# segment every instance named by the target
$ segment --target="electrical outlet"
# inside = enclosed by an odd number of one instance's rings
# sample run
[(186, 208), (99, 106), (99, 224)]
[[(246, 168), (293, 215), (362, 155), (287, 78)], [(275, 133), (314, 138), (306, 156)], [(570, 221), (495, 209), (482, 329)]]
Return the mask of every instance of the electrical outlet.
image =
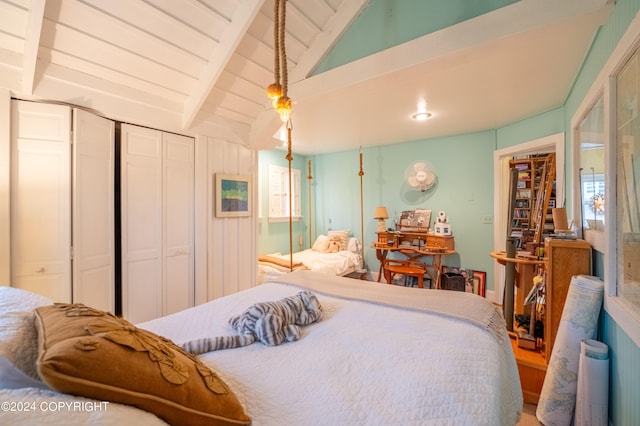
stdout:
[(492, 224), (493, 222), (493, 216), (489, 215), (487, 215), (483, 217), (483, 223), (486, 224)]

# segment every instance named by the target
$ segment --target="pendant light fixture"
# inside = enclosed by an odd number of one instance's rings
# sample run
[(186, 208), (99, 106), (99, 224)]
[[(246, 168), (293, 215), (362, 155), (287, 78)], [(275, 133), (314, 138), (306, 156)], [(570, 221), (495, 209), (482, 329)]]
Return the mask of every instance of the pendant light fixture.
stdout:
[(283, 123), (287, 123), (291, 116), (292, 103), (287, 94), (288, 88), (288, 80), (287, 61), (285, 45), (286, 9), (286, 0), (274, 0), (274, 82), (267, 87), (267, 95), (272, 101), (273, 106), (280, 116)]

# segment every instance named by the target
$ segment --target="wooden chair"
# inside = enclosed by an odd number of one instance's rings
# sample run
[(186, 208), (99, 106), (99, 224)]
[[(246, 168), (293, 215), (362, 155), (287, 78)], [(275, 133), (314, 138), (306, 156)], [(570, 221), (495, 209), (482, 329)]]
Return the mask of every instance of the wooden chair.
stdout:
[(425, 263), (411, 259), (404, 260), (398, 259), (386, 259), (384, 262), (383, 267), (385, 279), (389, 285), (392, 283), (394, 274), (402, 274), (406, 276), (416, 277), (418, 282), (418, 288), (423, 288), (424, 276), (427, 272)]

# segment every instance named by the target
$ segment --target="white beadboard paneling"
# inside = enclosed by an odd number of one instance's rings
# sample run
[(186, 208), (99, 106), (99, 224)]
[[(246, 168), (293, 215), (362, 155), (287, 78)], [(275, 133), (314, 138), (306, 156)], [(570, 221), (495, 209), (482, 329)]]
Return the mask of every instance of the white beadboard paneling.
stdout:
[(208, 157), (209, 161), (207, 177), (211, 195), (209, 220), (211, 225), (208, 231), (208, 256), (209, 262), (207, 294), (208, 300), (213, 299), (245, 289), (255, 285), (257, 267), (256, 240), (256, 215), (254, 206), (251, 217), (235, 218), (216, 218), (214, 212), (215, 195), (214, 186), (216, 173), (234, 174), (250, 174), (252, 178), (252, 203), (255, 207), (256, 189), (257, 152), (246, 148), (240, 145), (211, 138), (207, 138)]
[(238, 1), (220, 0), (200, 0), (200, 2), (213, 10), (217, 11), (221, 16), (228, 18), (232, 16), (235, 12), (238, 6)]
[(92, 7), (79, 2), (65, 2), (56, 3), (47, 9), (45, 17), (51, 21), (57, 20), (60, 24), (86, 34), (90, 34), (96, 43), (101, 40), (105, 43), (126, 52), (136, 52), (142, 45), (145, 49), (140, 54), (158, 64), (178, 70), (183, 74), (195, 77), (205, 65), (206, 61), (189, 52), (179, 48), (173, 43), (150, 34), (139, 30), (138, 28), (104, 13)]
[[(44, 40), (52, 40), (56, 42), (50, 45), (45, 42), (43, 46), (50, 48), (53, 52), (59, 51), (75, 58), (82, 58), (82, 62), (90, 64), (102, 64), (113, 61), (113, 68), (104, 67), (93, 68), (96, 76), (113, 81), (120, 84), (125, 84), (127, 77), (133, 76), (141, 81), (145, 81), (161, 87), (170, 87), (175, 91), (182, 94), (189, 93), (195, 83), (195, 79), (175, 70), (134, 53), (127, 51), (103, 41), (92, 38), (83, 33), (45, 19), (42, 30), (42, 36)], [(112, 71), (108, 76), (102, 74), (103, 69)], [(63, 56), (52, 56), (51, 59), (63, 59)], [(92, 68), (84, 67), (80, 71), (87, 72)], [(56, 64), (65, 67), (69, 67), (65, 62)]]
[[(27, 8), (20, 8), (13, 4), (6, 2), (0, 2), (0, 16), (2, 16), (2, 28), (3, 32), (17, 39), (24, 39), (28, 16)], [(20, 49), (15, 51), (21, 51)]]
[(194, 248), (195, 252), (194, 261), (194, 302), (196, 305), (204, 303), (208, 300), (207, 294), (208, 286), (209, 261), (208, 260), (208, 231), (214, 209), (213, 205), (212, 186), (212, 179), (209, 179), (208, 160), (208, 138), (200, 135), (195, 137), (194, 153), (195, 151), (194, 166)]
[(117, 120), (175, 132), (180, 132), (181, 126), (180, 103), (171, 101), (166, 98), (158, 97), (140, 90), (122, 85), (74, 70), (55, 65), (49, 63), (46, 73), (38, 83), (38, 91), (40, 95), (50, 99), (55, 99), (81, 106), (90, 98), (90, 105), (99, 104), (103, 113), (110, 118)]
[(153, 0), (148, 3), (152, 5), (168, 15), (185, 24), (197, 31), (217, 41), (220, 41), (225, 27), (230, 21), (230, 15), (224, 15), (218, 12), (216, 8), (211, 8), (200, 2), (177, 2), (174, 0)]
[[(265, 0), (147, 0), (115, 1), (93, 0), (0, 0), (0, 80), (15, 98), (61, 102), (87, 108), (111, 119), (191, 136), (200, 134), (249, 145), (249, 132), (259, 135), (260, 140), (269, 140), (277, 117), (269, 113), (269, 121), (262, 117), (271, 107), (264, 88), (273, 81), (273, 2)], [(289, 73), (293, 77), (295, 65), (305, 57), (305, 69), (298, 72), (303, 79), (334, 43), (355, 15), (365, 7), (367, 0), (350, 0), (347, 7), (343, 7), (347, 0), (297, 1), (288, 4), (286, 39)]]
[(202, 59), (208, 59), (211, 51), (217, 46), (217, 42), (206, 34), (200, 32), (149, 4), (141, 1), (119, 1), (85, 0), (86, 3), (139, 29), (167, 41), (184, 50), (193, 53)]

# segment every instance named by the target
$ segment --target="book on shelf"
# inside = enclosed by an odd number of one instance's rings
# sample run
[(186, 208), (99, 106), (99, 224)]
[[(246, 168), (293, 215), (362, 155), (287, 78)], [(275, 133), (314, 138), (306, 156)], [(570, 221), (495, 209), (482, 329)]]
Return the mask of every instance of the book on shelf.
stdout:
[(517, 195), (517, 199), (518, 198), (528, 199), (531, 198), (531, 190), (529, 189), (518, 189)]
[(520, 171), (518, 174), (518, 179), (522, 180), (526, 180), (530, 179), (530, 172), (526, 171)]

